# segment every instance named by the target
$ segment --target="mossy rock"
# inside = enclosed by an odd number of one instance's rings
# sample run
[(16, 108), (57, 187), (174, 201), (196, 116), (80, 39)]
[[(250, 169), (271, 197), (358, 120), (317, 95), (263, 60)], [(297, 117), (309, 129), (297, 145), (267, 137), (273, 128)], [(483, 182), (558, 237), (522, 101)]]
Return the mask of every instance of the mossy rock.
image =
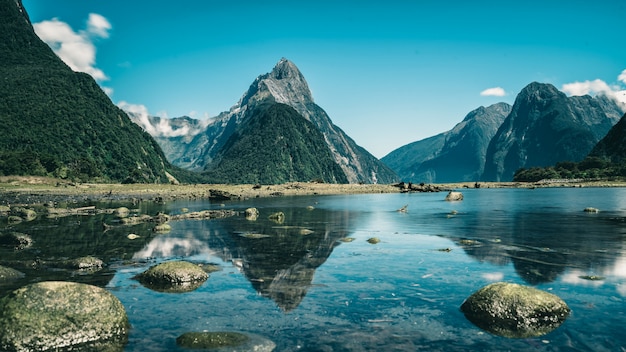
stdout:
[(371, 244), (377, 244), (381, 242), (381, 240), (380, 239), (376, 237), (373, 237), (368, 239), (367, 238), (367, 242)]
[(179, 346), (190, 348), (203, 349), (213, 349), (221, 347), (232, 347), (241, 345), (248, 341), (248, 337), (243, 334), (235, 332), (188, 332), (178, 337), (176, 341)]
[(144, 272), (135, 277), (143, 285), (155, 291), (164, 292), (180, 293), (193, 291), (199, 287), (208, 279), (209, 275), (199, 265), (184, 261), (173, 261), (163, 263), (153, 266)]
[(274, 350), (276, 346), (274, 342), (260, 336), (235, 332), (188, 332), (179, 336), (176, 340), (178, 346), (191, 349), (219, 351), (240, 352), (248, 351), (265, 352), (270, 352)]
[(12, 233), (0, 234), (0, 245), (5, 246), (12, 247), (19, 250), (27, 248), (31, 246), (33, 242), (32, 238), (28, 235), (23, 233), (15, 232), (10, 232)]
[(158, 225), (157, 225), (153, 228), (153, 232), (158, 233), (166, 233), (171, 231), (171, 226), (167, 223), (163, 223)]
[(126, 207), (121, 207), (114, 209), (113, 212), (114, 215), (119, 218), (125, 218), (129, 216), (130, 212), (130, 210)]
[(92, 351), (94, 350), (121, 351), (126, 342), (130, 326), (127, 315), (122, 304), (114, 295), (102, 288), (90, 285), (70, 282), (48, 281), (28, 285), (14, 291), (0, 301), (0, 350), (13, 351), (78, 350)]
[(91, 256), (87, 256), (64, 261), (62, 263), (62, 267), (72, 269), (89, 269), (100, 268), (104, 265), (103, 261), (95, 257)]
[(10, 280), (22, 278), (26, 275), (25, 274), (17, 270), (8, 267), (2, 266), (0, 264), (0, 282), (4, 280)]
[(466, 318), (477, 326), (496, 335), (512, 338), (525, 338), (543, 336), (560, 326), (570, 314), (570, 309), (565, 302), (556, 295), (527, 286), (509, 283), (500, 282), (491, 284), (482, 288), (470, 296), (461, 306), (461, 311), (465, 314)]
[(34, 210), (26, 208), (20, 207), (14, 207), (16, 208), (11, 208), (11, 213), (13, 216), (17, 216), (24, 220), (29, 221), (35, 220), (37, 218), (37, 214)]

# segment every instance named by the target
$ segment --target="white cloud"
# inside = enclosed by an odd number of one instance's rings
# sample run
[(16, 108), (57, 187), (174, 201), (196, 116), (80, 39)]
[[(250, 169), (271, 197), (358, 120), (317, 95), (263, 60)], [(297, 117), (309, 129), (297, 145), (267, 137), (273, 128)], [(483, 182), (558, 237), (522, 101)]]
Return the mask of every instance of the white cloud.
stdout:
[(591, 81), (576, 82), (565, 84), (562, 86), (561, 90), (567, 94), (572, 96), (591, 95), (603, 94), (623, 104), (626, 104), (626, 78), (626, 70), (623, 70), (618, 77), (619, 82), (613, 85), (609, 85), (605, 81), (598, 79)]
[(104, 38), (108, 38), (109, 34), (108, 32), (112, 27), (106, 18), (98, 14), (90, 13), (87, 23), (87, 32), (92, 35)]
[(185, 125), (173, 126), (172, 124), (172, 120), (168, 118), (166, 112), (157, 113), (158, 119), (151, 119), (148, 109), (145, 105), (137, 104), (132, 104), (125, 101), (122, 101), (117, 104), (119, 108), (128, 112), (132, 113), (131, 120), (144, 129), (148, 133), (154, 137), (166, 137), (193, 136), (203, 131), (208, 124), (208, 121), (204, 122), (204, 121), (196, 126)]
[(626, 84), (626, 69), (625, 70), (624, 69), (618, 77), (618, 80), (625, 84)]
[(103, 81), (109, 79), (102, 70), (95, 66), (96, 60), (96, 48), (93, 41), (97, 38), (108, 38), (111, 25), (106, 18), (100, 15), (92, 13), (89, 16), (86, 29), (76, 32), (66, 23), (61, 21), (56, 18), (49, 20), (33, 24), (34, 29), (37, 35), (52, 48), (52, 49), (72, 70), (89, 74), (97, 81)]
[(494, 88), (489, 88), (484, 90), (479, 94), (482, 96), (499, 96), (497, 97), (505, 96), (506, 94), (505, 90), (503, 88), (499, 87), (492, 87)]

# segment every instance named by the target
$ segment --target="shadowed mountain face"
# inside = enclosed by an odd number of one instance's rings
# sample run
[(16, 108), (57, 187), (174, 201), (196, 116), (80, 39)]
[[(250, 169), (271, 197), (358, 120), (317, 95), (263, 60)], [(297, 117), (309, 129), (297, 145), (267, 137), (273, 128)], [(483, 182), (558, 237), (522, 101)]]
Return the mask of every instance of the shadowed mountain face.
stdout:
[(3, 80), (0, 86), (0, 123), (3, 127), (0, 131), (0, 174), (11, 175), (46, 175), (64, 178), (132, 182), (167, 182), (166, 169), (169, 165), (157, 143), (128, 118), (124, 112), (115, 106), (90, 76), (83, 73), (74, 72), (58, 58), (48, 46), (37, 37), (20, 0), (0, 0), (0, 35), (3, 39), (0, 43), (0, 76)]
[(618, 120), (622, 113), (616, 103), (604, 96), (595, 97), (581, 96), (568, 97), (551, 85), (534, 82), (525, 87), (517, 97), (510, 114), (502, 124), (491, 141), (487, 150), (485, 167), (482, 179), (486, 181), (511, 181), (515, 171), (523, 167), (548, 166), (564, 161), (578, 162), (583, 159)]
[(612, 127), (605, 137), (593, 148), (589, 155), (591, 157), (598, 157), (609, 160), (613, 163), (622, 163), (626, 162), (626, 115), (624, 115), (616, 125)]
[(505, 103), (499, 103), (486, 107), (481, 107), (469, 113), (462, 122), (458, 124), (451, 130), (432, 137), (409, 144), (395, 150), (381, 159), (397, 173), (403, 181), (416, 183), (420, 182), (435, 183), (470, 181), (476, 181), (482, 175), (487, 146), (499, 127), (511, 110), (511, 106)]
[[(176, 165), (193, 170), (213, 170), (220, 155), (224, 154), (223, 148), (232, 135), (244, 121), (250, 118), (259, 104), (278, 103), (290, 106), (322, 134), (324, 144), (331, 154), (334, 160), (340, 167), (349, 183), (390, 183), (396, 181), (397, 177), (393, 171), (365, 150), (359, 146), (338, 127), (334, 125), (324, 110), (315, 104), (307, 83), (302, 74), (290, 60), (281, 59), (271, 72), (258, 77), (235, 105), (227, 112), (222, 113), (200, 133), (187, 140), (182, 137), (158, 139), (165, 150), (171, 151), (167, 159), (174, 161)], [(166, 144), (180, 144), (175, 147), (165, 147)]]

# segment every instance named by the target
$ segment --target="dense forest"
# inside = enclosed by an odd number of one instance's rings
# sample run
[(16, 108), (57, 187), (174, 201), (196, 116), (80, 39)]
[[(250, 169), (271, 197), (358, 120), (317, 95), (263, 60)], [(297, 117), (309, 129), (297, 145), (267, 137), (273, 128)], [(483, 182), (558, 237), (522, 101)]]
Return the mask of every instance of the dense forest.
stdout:
[(333, 158), (325, 142), (322, 133), (310, 122), (303, 117), (290, 106), (276, 103), (267, 103), (256, 107), (247, 119), (233, 134), (228, 140), (217, 158), (219, 160), (214, 168), (207, 170), (204, 174), (209, 183), (248, 183), (277, 184), (295, 181), (314, 181), (333, 183), (349, 183), (345, 175)]
[(27, 15), (19, 2), (2, 0), (0, 8), (0, 72), (0, 125), (0, 175), (33, 175), (50, 176), (75, 180), (90, 180), (106, 182), (167, 182), (166, 169), (175, 174), (180, 172), (169, 165), (157, 143), (137, 125), (132, 122), (125, 113), (113, 104), (90, 75), (74, 72), (59, 59), (46, 44), (37, 37)]

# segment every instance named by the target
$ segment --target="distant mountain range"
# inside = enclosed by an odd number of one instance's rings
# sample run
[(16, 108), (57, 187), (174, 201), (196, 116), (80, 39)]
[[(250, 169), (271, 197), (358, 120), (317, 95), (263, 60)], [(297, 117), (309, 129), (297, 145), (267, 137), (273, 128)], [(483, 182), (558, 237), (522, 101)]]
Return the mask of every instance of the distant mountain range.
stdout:
[[(270, 103), (286, 104), (302, 117), (301, 124), (307, 121), (321, 134), (323, 144), (344, 175), (338, 175), (330, 168), (327, 176), (319, 174), (315, 178), (327, 181), (357, 183), (391, 183), (397, 181), (397, 176), (391, 169), (358, 145), (338, 127), (334, 125), (324, 110), (315, 103), (305, 78), (296, 66), (290, 61), (283, 58), (277, 64), (272, 71), (257, 78), (237, 103), (228, 111), (220, 114), (199, 133), (173, 136), (155, 136), (165, 152), (169, 160), (177, 166), (198, 171), (206, 171), (213, 181), (232, 182), (239, 176), (218, 171), (217, 165), (232, 165), (237, 162), (233, 160), (227, 161), (223, 159), (236, 157), (225, 150), (228, 142), (232, 149), (232, 135), (237, 132), (238, 138), (245, 138), (243, 132), (250, 133), (258, 132), (248, 128), (241, 128), (244, 123), (259, 113), (258, 106)], [(299, 133), (280, 136), (281, 134), (295, 132), (295, 129), (283, 131), (279, 129), (272, 138), (281, 138), (289, 142), (286, 149), (273, 149), (273, 153), (291, 153), (287, 155), (271, 155), (268, 150), (246, 149), (247, 155), (237, 155), (240, 165), (234, 168), (245, 174), (259, 172), (258, 168), (245, 169), (252, 164), (243, 161), (252, 159), (267, 166), (266, 170), (278, 166), (273, 158), (292, 160), (296, 153), (306, 154), (315, 149), (319, 150), (319, 146), (311, 146), (300, 139), (305, 136)], [(272, 180), (299, 181), (307, 181), (314, 175), (307, 173), (300, 175), (287, 170), (293, 166), (284, 166), (289, 173), (279, 177), (275, 175), (268, 178)], [(326, 165), (326, 161), (307, 159), (306, 165), (297, 166), (314, 171), (318, 166), (312, 164)], [(192, 122), (173, 118), (172, 123), (185, 125)], [(149, 132), (152, 127), (135, 119)], [(326, 159), (326, 153), (318, 153), (321, 159)], [(257, 180), (266, 179), (265, 176), (258, 174)], [(295, 150), (291, 149), (294, 145), (304, 148)]]
[(458, 124), (451, 130), (432, 137), (408, 144), (393, 151), (381, 159), (395, 171), (402, 180), (414, 182), (438, 183), (469, 181), (479, 180), (483, 173), (484, 163), (489, 142), (511, 110), (511, 105), (504, 103), (499, 103), (486, 107), (480, 107), (471, 112)]
[(580, 96), (568, 97), (551, 85), (534, 82), (524, 88), (518, 95), (513, 106), (503, 103), (477, 109), (468, 114), (464, 120), (450, 131), (400, 147), (381, 159), (395, 171), (404, 182), (423, 182), (510, 181), (517, 170), (521, 168), (550, 166), (563, 161), (578, 162), (585, 158), (595, 146), (619, 120), (625, 108), (606, 96)]
[(90, 75), (71, 71), (35, 33), (29, 18), (20, 0), (0, 0), (0, 75), (2, 81), (0, 91), (0, 175), (39, 175), (81, 180), (98, 180), (110, 182), (168, 182), (168, 172), (178, 172), (168, 162), (157, 143), (146, 133), (129, 119), (125, 113), (113, 104)]

